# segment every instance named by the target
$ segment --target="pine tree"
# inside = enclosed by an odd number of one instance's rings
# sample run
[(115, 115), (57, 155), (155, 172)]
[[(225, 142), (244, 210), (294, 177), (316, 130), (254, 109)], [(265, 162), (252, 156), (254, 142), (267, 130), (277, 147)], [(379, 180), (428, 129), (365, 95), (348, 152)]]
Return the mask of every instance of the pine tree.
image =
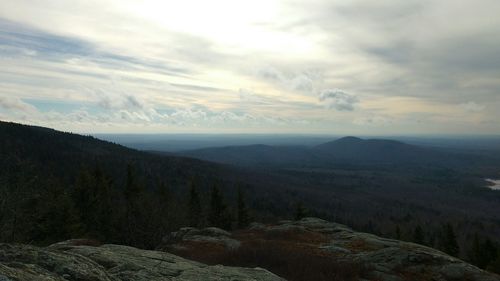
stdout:
[(419, 244), (424, 244), (425, 240), (423, 230), (421, 226), (419, 225), (417, 225), (414, 231), (413, 236), (413, 242)]
[(211, 191), (210, 202), (210, 208), (209, 212), (208, 221), (210, 225), (224, 229), (231, 229), (231, 219), (227, 210), (227, 206), (224, 201), (223, 197), (220, 190), (217, 185), (214, 185)]
[(188, 207), (188, 220), (189, 226), (196, 227), (200, 226), (202, 212), (200, 200), (198, 192), (194, 183), (192, 181), (190, 184), (189, 194)]
[(89, 227), (93, 225), (92, 220), (92, 215), (91, 213), (94, 209), (93, 203), (94, 201), (94, 193), (93, 189), (92, 176), (86, 169), (82, 169), (77, 179), (74, 187), (71, 194), (78, 214), (82, 222), (86, 232), (87, 232)]
[(250, 220), (247, 207), (245, 203), (245, 200), (244, 193), (241, 188), (238, 189), (237, 208), (237, 224), (238, 228), (243, 228), (247, 227), (250, 221)]
[(396, 225), (396, 229), (395, 234), (396, 232), (396, 238), (397, 240), (401, 240), (401, 233), (400, 226), (398, 225)]
[(126, 202), (128, 206), (132, 205), (137, 201), (137, 197), (141, 192), (141, 188), (139, 184), (137, 182), (135, 172), (132, 165), (128, 163), (127, 168), (127, 172), (126, 183), (124, 191), (124, 195)]
[(135, 172), (131, 164), (127, 164), (127, 176), (125, 186), (123, 193), (125, 201), (125, 217), (124, 219), (125, 235), (123, 238), (126, 243), (130, 245), (134, 245), (143, 239), (139, 236), (144, 233), (141, 225), (146, 217), (143, 213), (144, 208), (140, 206), (142, 199), (142, 188), (137, 181), (136, 177)]
[(92, 174), (85, 170), (81, 171), (74, 188), (72, 191), (72, 198), (79, 216), (84, 226), (85, 231), (90, 237), (106, 241), (110, 238), (113, 227), (111, 224), (113, 212), (112, 203), (112, 184), (110, 179), (96, 166)]
[(305, 217), (306, 217), (307, 213), (307, 211), (305, 207), (303, 206), (302, 202), (298, 202), (296, 206), (294, 218), (296, 219), (294, 220), (300, 220)]
[(82, 226), (76, 213), (73, 203), (70, 196), (63, 187), (56, 182), (51, 182), (49, 186), (45, 187), (41, 194), (33, 201), (34, 205), (25, 206), (35, 210), (33, 227), (30, 231), (30, 239), (42, 244), (48, 244), (76, 237), (81, 235)]
[(490, 238), (486, 238), (484, 242), (481, 245), (482, 253), (482, 257), (484, 261), (484, 268), (489, 268), (492, 263), (499, 257), (498, 250), (497, 246), (492, 242)]
[(482, 268), (481, 263), (481, 246), (478, 233), (475, 233), (473, 238), (472, 245), (468, 252), (468, 257), (470, 262), (475, 265)]
[(488, 269), (493, 266), (500, 256), (499, 250), (497, 246), (488, 238), (482, 240), (476, 232), (473, 239), (472, 245), (468, 253), (468, 257), (471, 263), (483, 269)]
[(95, 209), (94, 212), (94, 221), (95, 223), (94, 228), (96, 233), (99, 233), (100, 238), (107, 241), (111, 238), (111, 233), (113, 228), (112, 223), (112, 217), (114, 213), (112, 205), (112, 183), (110, 179), (97, 167), (94, 172), (95, 195), (94, 202)]
[(442, 250), (448, 254), (452, 256), (458, 256), (459, 252), (459, 247), (457, 242), (455, 233), (453, 227), (450, 223), (448, 223), (444, 225), (443, 229), (442, 246)]

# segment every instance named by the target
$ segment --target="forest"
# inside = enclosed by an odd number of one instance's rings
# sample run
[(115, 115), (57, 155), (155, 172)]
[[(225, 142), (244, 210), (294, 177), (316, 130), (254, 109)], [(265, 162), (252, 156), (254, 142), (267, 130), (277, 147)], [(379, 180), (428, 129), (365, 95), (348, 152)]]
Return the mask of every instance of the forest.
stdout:
[[(184, 226), (216, 226), (227, 230), (243, 228), (253, 221), (271, 222), (283, 219), (299, 219), (306, 216), (314, 216), (348, 225), (358, 230), (434, 247), (485, 269), (498, 272), (500, 261), (500, 242), (495, 236), (500, 226), (500, 221), (494, 216), (484, 219), (489, 206), (498, 205), (498, 197), (488, 196), (494, 193), (474, 189), (470, 186), (463, 186), (450, 193), (448, 185), (439, 181), (445, 179), (453, 185), (463, 180), (456, 171), (421, 171), (418, 177), (411, 177), (402, 170), (395, 174), (382, 170), (376, 172), (365, 169), (329, 170), (334, 176), (324, 177), (325, 171), (303, 168), (292, 173), (285, 169), (263, 171), (211, 163), (182, 157), (158, 155), (137, 151), (90, 137), (10, 123), (0, 123), (0, 155), (0, 241), (46, 245), (72, 238), (86, 238), (108, 243), (124, 244), (149, 249), (156, 247), (165, 235)], [(423, 199), (428, 193), (420, 193), (422, 188), (431, 188), (438, 201), (443, 196), (452, 196), (454, 205), (447, 201), (435, 206), (431, 204), (424, 205), (412, 199), (402, 204), (403, 199), (394, 185), (413, 182), (404, 188), (408, 197), (417, 194)], [(483, 204), (484, 209), (464, 216), (456, 210), (470, 208), (472, 203)]]

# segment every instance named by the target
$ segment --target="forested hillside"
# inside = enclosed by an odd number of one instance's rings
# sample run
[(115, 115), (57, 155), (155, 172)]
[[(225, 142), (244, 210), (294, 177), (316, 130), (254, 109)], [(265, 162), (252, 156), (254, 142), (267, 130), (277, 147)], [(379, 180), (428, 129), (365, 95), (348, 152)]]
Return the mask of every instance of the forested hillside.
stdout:
[(0, 240), (4, 242), (18, 242), (44, 245), (70, 238), (85, 238), (146, 248), (155, 247), (164, 235), (183, 226), (217, 226), (227, 229), (245, 227), (251, 220), (264, 221), (298, 218), (311, 215), (346, 224), (358, 230), (435, 247), (485, 268), (491, 268), (499, 257), (500, 211), (500, 196), (498, 192), (483, 188), (479, 171), (466, 171), (443, 167), (412, 166), (412, 170), (394, 166), (368, 166), (363, 163), (346, 165), (339, 163), (326, 167), (296, 166), (291, 168), (275, 167), (270, 169), (240, 168), (170, 155), (157, 155), (130, 149), (92, 137), (60, 132), (49, 129), (2, 122), (0, 128)]
[[(238, 224), (237, 208), (239, 199), (240, 212), (247, 212), (245, 194), (255, 194), (248, 178), (267, 180), (266, 176), (244, 172), (239, 169), (182, 157), (152, 155), (86, 136), (60, 132), (44, 128), (1, 122), (0, 130), (0, 240), (6, 242), (28, 242), (38, 244), (46, 244), (74, 237), (86, 237), (105, 241), (145, 247), (155, 247), (165, 233), (186, 225), (199, 226), (210, 224), (230, 228)], [(271, 217), (276, 215), (271, 208), (264, 216)], [(262, 214), (255, 211), (254, 216)]]

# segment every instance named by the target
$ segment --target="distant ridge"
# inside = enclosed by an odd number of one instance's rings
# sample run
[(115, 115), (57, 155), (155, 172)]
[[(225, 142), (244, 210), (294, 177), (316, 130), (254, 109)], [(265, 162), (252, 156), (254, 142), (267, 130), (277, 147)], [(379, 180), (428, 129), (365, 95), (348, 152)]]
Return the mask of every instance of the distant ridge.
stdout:
[(274, 146), (259, 144), (254, 145), (236, 146), (231, 146), (208, 148), (187, 151), (179, 153), (183, 156), (191, 157), (214, 162), (243, 166), (270, 165), (279, 165), (284, 163), (305, 161), (310, 155), (307, 147), (297, 146)]
[(368, 165), (371, 164), (405, 164), (435, 162), (446, 158), (449, 156), (439, 151), (428, 148), (404, 143), (399, 141), (384, 139), (363, 139), (352, 136), (348, 136), (312, 147), (298, 146), (280, 146), (258, 145), (218, 147), (193, 150), (181, 152), (180, 155), (196, 158), (209, 161), (242, 166), (285, 166), (289, 167), (298, 166), (322, 166), (343, 163)]
[(409, 162), (413, 162), (417, 160), (424, 159), (423, 157), (431, 157), (434, 152), (432, 152), (424, 148), (408, 144), (398, 141), (383, 139), (369, 139), (365, 140), (357, 137), (346, 137), (319, 145), (313, 148), (314, 152), (328, 155), (337, 159), (376, 162), (401, 162), (405, 161)]

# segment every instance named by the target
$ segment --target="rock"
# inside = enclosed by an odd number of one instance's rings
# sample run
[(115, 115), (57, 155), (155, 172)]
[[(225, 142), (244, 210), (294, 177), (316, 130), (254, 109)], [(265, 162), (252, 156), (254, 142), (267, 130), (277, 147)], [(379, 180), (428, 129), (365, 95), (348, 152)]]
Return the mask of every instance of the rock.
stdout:
[(264, 224), (256, 222), (254, 222), (250, 224), (248, 228), (252, 230), (261, 230), (265, 229), (266, 226)]
[(190, 227), (188, 228), (182, 228), (178, 231), (170, 234), (166, 236), (162, 239), (162, 245), (159, 246), (158, 249), (167, 250), (170, 248), (181, 249), (186, 248), (178, 244), (187, 242), (217, 244), (221, 245), (227, 249), (232, 250), (237, 249), (240, 245), (239, 241), (231, 238), (231, 233), (216, 227), (210, 227), (199, 229)]
[(81, 245), (90, 246), (98, 246), (103, 244), (95, 240), (89, 239), (71, 239), (65, 241), (59, 242), (49, 246), (50, 247), (62, 249), (65, 248), (69, 248), (75, 246), (83, 246)]
[[(453, 281), (459, 280), (476, 281), (500, 281), (500, 276), (484, 271), (461, 260), (450, 256), (442, 252), (432, 248), (412, 243), (379, 237), (372, 234), (356, 232), (344, 225), (330, 222), (316, 218), (305, 218), (299, 221), (281, 221), (273, 225), (267, 225), (254, 223), (246, 230), (238, 231), (230, 235), (225, 234), (220, 236), (236, 240), (241, 243), (243, 258), (248, 258), (248, 253), (254, 253), (254, 249), (247, 247), (267, 247), (261, 251), (276, 251), (276, 245), (283, 247), (290, 253), (298, 252), (305, 262), (315, 260), (321, 261), (321, 258), (328, 257), (333, 264), (344, 264), (348, 266), (359, 264), (356, 280), (365, 279), (369, 280), (392, 281), (448, 280)], [(195, 235), (176, 242), (169, 246), (184, 247), (182, 252), (174, 252), (182, 256), (187, 256), (196, 260), (209, 260), (213, 262), (223, 261), (235, 257), (235, 253), (228, 252), (218, 252), (217, 256), (207, 256), (205, 252), (197, 250), (189, 241), (193, 242), (193, 237), (211, 244), (212, 235), (202, 238), (198, 236), (201, 232), (197, 231)], [(209, 245), (204, 244), (205, 249), (210, 249)], [(266, 268), (272, 271), (274, 268)], [(168, 248), (167, 244), (162, 246)]]
[(45, 248), (23, 245), (0, 244), (0, 281), (44, 280), (49, 281), (116, 281), (123, 280), (127, 281), (166, 280), (184, 281), (193, 280), (223, 280), (282, 281), (283, 279), (261, 268), (244, 268), (220, 266), (208, 266), (204, 264), (188, 260), (165, 252), (142, 250), (127, 246), (113, 245), (91, 246), (83, 245), (71, 246), (72, 242), (60, 243)]

